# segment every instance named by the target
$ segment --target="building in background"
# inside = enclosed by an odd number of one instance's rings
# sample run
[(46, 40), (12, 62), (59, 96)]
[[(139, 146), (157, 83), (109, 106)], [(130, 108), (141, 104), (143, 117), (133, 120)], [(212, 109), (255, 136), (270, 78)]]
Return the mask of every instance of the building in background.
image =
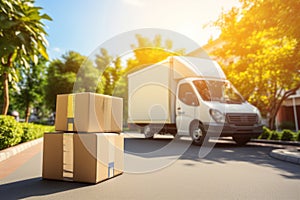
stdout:
[(276, 124), (277, 122), (277, 128), (282, 128), (282, 129), (286, 128), (293, 129), (297, 131), (299, 131), (300, 121), (300, 90), (298, 90), (295, 95), (292, 95), (285, 100), (282, 104), (277, 115)]

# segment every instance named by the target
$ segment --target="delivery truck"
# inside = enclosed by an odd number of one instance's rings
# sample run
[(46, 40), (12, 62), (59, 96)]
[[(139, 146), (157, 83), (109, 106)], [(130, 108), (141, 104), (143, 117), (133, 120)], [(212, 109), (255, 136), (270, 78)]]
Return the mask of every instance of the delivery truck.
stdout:
[(247, 143), (252, 137), (256, 137), (261, 134), (262, 130), (261, 117), (259, 110), (244, 99), (235, 88), (227, 79), (219, 64), (215, 61), (207, 58), (202, 58), (179, 56), (170, 56), (165, 60), (155, 64), (128, 74), (128, 123), (129, 127), (139, 127), (146, 138), (153, 138), (154, 134), (169, 134), (181, 136), (190, 136), (196, 145), (201, 145), (205, 139), (209, 139), (210, 136), (231, 137), (238, 144), (242, 145)]

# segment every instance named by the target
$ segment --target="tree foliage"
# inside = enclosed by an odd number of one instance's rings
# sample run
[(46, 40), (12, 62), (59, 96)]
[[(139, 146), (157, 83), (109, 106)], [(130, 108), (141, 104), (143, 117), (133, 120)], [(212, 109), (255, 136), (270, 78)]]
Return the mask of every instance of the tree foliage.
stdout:
[(120, 56), (115, 58), (109, 54), (107, 50), (102, 48), (101, 50), (100, 48), (100, 54), (96, 54), (96, 64), (101, 76), (100, 78), (101, 78), (98, 88), (98, 93), (101, 93), (109, 95), (113, 95), (116, 88), (116, 85), (120, 79), (124, 72), (122, 65)]
[(18, 90), (12, 94), (12, 101), (14, 109), (15, 110), (23, 111), (25, 113), (21, 116), (25, 116), (25, 122), (29, 122), (29, 117), (31, 113), (31, 109), (34, 108), (38, 111), (44, 106), (44, 87), (46, 83), (45, 81), (46, 65), (46, 60), (42, 57), (40, 57), (37, 64), (35, 65), (30, 61), (30, 68), (23, 68), (20, 70), (21, 76), (20, 80), (17, 84)]
[(300, 36), (298, 23), (296, 19), (300, 19), (298, 12), (300, 5), (300, 1), (289, 0), (285, 1), (275, 0), (241, 0), (243, 6), (239, 8), (232, 8), (229, 12), (221, 14), (221, 17), (213, 24), (221, 29), (220, 39), (224, 42), (222, 47), (211, 53), (220, 61), (228, 77), (237, 87), (244, 97), (259, 108), (264, 116), (269, 118), (269, 126), (274, 129), (275, 118), (282, 101), (295, 92), (299, 87), (300, 78), (299, 74), (300, 66)]
[(137, 45), (133, 44), (132, 43), (131, 47), (133, 51), (134, 58), (129, 59), (127, 63), (126, 73), (127, 72), (132, 72), (161, 61), (165, 59), (169, 56), (176, 55), (183, 55), (184, 53), (184, 49), (179, 49), (173, 50), (173, 44), (171, 40), (167, 39), (164, 42), (161, 36), (162, 35), (157, 35), (152, 39), (145, 37), (141, 35), (137, 34), (136, 37), (137, 41)]
[(42, 20), (52, 20), (47, 14), (40, 14), (41, 7), (34, 7), (34, 0), (16, 0), (12, 1), (8, 0), (0, 0), (0, 58), (1, 63), (0, 68), (4, 94), (4, 103), (2, 111), (2, 114), (7, 114), (9, 103), (9, 81), (18, 81), (18, 72), (19, 68), (29, 68), (30, 66), (29, 62), (31, 61), (37, 65), (38, 60), (38, 55), (41, 55), (48, 60), (46, 49), (47, 42), (45, 37), (46, 33)]
[[(46, 101), (50, 109), (53, 111), (55, 110), (55, 106), (56, 98), (57, 94), (66, 94), (71, 93), (75, 90), (74, 92), (95, 92), (97, 86), (98, 76), (99, 74), (97, 70), (89, 60), (88, 62), (87, 57), (73, 51), (71, 51), (62, 56), (62, 60), (58, 59), (52, 61), (49, 65), (47, 72), (47, 83), (45, 88), (46, 94)], [(84, 62), (85, 64), (82, 68), (81, 66)], [(73, 86), (76, 82), (76, 87)]]

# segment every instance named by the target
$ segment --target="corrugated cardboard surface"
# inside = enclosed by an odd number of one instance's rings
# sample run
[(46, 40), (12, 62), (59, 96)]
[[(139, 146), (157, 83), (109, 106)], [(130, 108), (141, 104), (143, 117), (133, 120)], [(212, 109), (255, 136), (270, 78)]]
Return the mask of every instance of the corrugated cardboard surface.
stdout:
[(123, 172), (124, 164), (124, 138), (123, 134), (107, 133), (82, 133), (84, 134), (56, 132), (54, 133), (44, 133), (44, 140), (43, 165), (43, 178), (48, 179), (72, 181), (92, 183), (97, 183), (120, 174)]
[(72, 180), (73, 178), (73, 161), (74, 157), (73, 142), (73, 133), (67, 133), (63, 134), (63, 178), (68, 180)]
[(57, 95), (56, 104), (56, 108), (55, 125), (55, 130), (59, 131), (59, 130), (63, 131), (68, 129), (67, 126), (68, 106), (68, 99), (67, 95)]
[(110, 127), (111, 126), (113, 130), (112, 132), (118, 132), (118, 130), (122, 131), (123, 121), (123, 100), (122, 98), (120, 102), (120, 98), (113, 97), (111, 98), (110, 98), (112, 102), (111, 108), (111, 112), (110, 110), (112, 117), (111, 116), (111, 120), (112, 118)]
[(44, 134), (43, 153), (43, 164), (42, 177), (46, 179), (50, 179), (61, 180), (63, 179), (63, 133), (59, 132), (57, 133), (46, 133)]
[(122, 134), (106, 133), (96, 133), (94, 134), (74, 134), (74, 168), (73, 175), (74, 181), (83, 182), (96, 183), (107, 179), (122, 173), (124, 166), (124, 138)]
[[(110, 96), (91, 93), (79, 93), (77, 94), (72, 94), (58, 95), (57, 98), (56, 112), (55, 129), (60, 131), (95, 132), (122, 132), (123, 102), (122, 98), (112, 97)], [(71, 122), (74, 122), (74, 126), (72, 126)]]

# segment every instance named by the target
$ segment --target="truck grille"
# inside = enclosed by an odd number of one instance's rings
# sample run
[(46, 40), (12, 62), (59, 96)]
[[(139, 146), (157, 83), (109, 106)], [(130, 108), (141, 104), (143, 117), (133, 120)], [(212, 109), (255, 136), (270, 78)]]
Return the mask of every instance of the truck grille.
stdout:
[(229, 124), (234, 124), (238, 126), (244, 126), (253, 125), (257, 123), (258, 122), (258, 118), (257, 114), (237, 114), (231, 113), (226, 115), (227, 119), (227, 120)]

